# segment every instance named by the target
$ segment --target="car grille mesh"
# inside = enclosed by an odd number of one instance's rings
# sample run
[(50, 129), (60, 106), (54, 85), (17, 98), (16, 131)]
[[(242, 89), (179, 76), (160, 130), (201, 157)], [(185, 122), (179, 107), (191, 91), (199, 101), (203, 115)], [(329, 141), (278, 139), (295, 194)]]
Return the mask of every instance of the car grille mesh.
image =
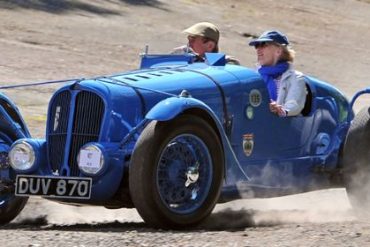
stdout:
[(69, 162), (72, 175), (77, 175), (79, 171), (77, 163), (77, 155), (80, 148), (85, 144), (89, 142), (98, 141), (101, 124), (101, 120), (103, 116), (104, 112), (104, 104), (100, 97), (95, 94), (85, 91), (78, 94), (76, 101), (75, 114), (73, 124), (73, 128), (71, 146), (69, 158)]
[(68, 91), (64, 91), (55, 96), (49, 111), (48, 134), (48, 152), (49, 164), (51, 164), (53, 171), (57, 171), (62, 164), (63, 160), (64, 150), (66, 143), (67, 136), (68, 120), (70, 109), (69, 103), (71, 99), (71, 93)]
[[(60, 174), (64, 175), (79, 176), (79, 171), (77, 161), (78, 150), (86, 143), (91, 142), (98, 141), (102, 120), (104, 113), (104, 102), (99, 96), (92, 92), (82, 91), (77, 94), (73, 106), (71, 104), (72, 97), (70, 91), (64, 91), (55, 97), (50, 109), (50, 118), (48, 130), (48, 151), (50, 163), (54, 172), (58, 170), (59, 172), (64, 160), (64, 153), (68, 152), (67, 162), (70, 172), (69, 174)], [(73, 121), (67, 121), (71, 116), (71, 111), (73, 111)], [(69, 128), (68, 123), (73, 125)], [(57, 120), (59, 111), (59, 120)], [(67, 133), (69, 129), (71, 133)]]

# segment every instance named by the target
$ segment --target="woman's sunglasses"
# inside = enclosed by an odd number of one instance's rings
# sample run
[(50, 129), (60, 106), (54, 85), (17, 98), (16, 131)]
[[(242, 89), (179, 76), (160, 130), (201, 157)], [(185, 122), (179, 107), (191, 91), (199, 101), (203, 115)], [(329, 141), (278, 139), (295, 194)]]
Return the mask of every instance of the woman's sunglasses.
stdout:
[(271, 44), (271, 42), (259, 42), (254, 45), (254, 46), (256, 49), (259, 48), (263, 48)]

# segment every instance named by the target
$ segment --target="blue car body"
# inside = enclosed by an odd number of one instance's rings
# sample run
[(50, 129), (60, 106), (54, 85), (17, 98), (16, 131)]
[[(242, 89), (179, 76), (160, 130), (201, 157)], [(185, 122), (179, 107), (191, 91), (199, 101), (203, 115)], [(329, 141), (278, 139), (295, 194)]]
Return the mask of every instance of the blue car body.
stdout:
[[(62, 87), (54, 93), (49, 104), (45, 139), (26, 139), (36, 152), (36, 164), (28, 170), (16, 171), (18, 175), (54, 177), (92, 178), (91, 196), (87, 199), (50, 196), (49, 199), (73, 203), (101, 205), (112, 208), (125, 207), (136, 207), (131, 202), (128, 182), (131, 158), (143, 129), (152, 121), (165, 122), (172, 121), (184, 113), (196, 116), (206, 121), (219, 137), (223, 153), (224, 177), (218, 203), (245, 197), (267, 197), (283, 195), (333, 186), (331, 179), (338, 170), (341, 150), (351, 121), (354, 116), (350, 103), (342, 93), (331, 85), (312, 77), (305, 77), (308, 92), (305, 109), (300, 116), (281, 118), (269, 111), (269, 96), (265, 83), (256, 71), (242, 66), (225, 64), (225, 57), (221, 54), (208, 54), (208, 61), (199, 63), (192, 61), (193, 57), (189, 55), (170, 55), (166, 56), (144, 55), (140, 69), (124, 73), (74, 81)], [(80, 171), (77, 163), (79, 150), (88, 143), (94, 143), (103, 149), (104, 167), (98, 174), (92, 176)]]

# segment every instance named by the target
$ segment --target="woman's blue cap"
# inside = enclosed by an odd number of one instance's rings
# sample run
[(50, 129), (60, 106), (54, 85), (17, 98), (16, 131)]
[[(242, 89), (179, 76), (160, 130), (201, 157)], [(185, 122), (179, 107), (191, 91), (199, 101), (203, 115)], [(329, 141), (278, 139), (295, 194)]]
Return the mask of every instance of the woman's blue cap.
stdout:
[(254, 46), (258, 43), (265, 42), (275, 42), (282, 45), (288, 45), (289, 43), (288, 38), (282, 33), (278, 31), (274, 30), (272, 31), (267, 31), (265, 32), (259, 37), (258, 38), (251, 41), (249, 43), (250, 46)]

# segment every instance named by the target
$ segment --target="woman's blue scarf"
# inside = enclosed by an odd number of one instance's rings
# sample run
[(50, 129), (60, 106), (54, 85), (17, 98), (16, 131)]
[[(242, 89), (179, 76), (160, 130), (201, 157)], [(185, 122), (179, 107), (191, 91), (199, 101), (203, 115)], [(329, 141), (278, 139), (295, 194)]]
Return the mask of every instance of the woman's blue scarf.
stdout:
[(261, 66), (258, 70), (258, 71), (264, 80), (267, 86), (270, 96), (270, 98), (274, 101), (278, 100), (277, 99), (277, 88), (276, 84), (274, 80), (280, 76), (286, 71), (287, 71), (289, 67), (289, 63), (287, 62), (280, 62), (273, 66)]

